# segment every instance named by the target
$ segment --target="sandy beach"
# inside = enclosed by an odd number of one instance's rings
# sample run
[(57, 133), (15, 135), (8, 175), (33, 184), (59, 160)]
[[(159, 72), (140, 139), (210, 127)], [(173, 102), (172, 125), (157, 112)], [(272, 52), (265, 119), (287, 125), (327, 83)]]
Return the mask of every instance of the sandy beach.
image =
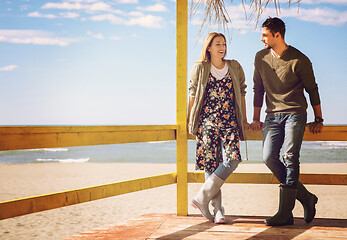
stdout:
[[(148, 213), (176, 213), (176, 184), (118, 196), (95, 201), (14, 218), (0, 221), (0, 239), (12, 240), (23, 239), (29, 240), (34, 239), (61, 239), (79, 233), (110, 225), (123, 224), (127, 219), (135, 218)], [(175, 164), (102, 163), (63, 164), (59, 163), (17, 164), (0, 165), (0, 201), (3, 201), (98, 185), (173, 172), (177, 170)], [(248, 184), (226, 184), (222, 186), (223, 202), (227, 215), (248, 215), (269, 216), (275, 214), (278, 203), (278, 185)], [(306, 185), (308, 189), (317, 195), (319, 199), (316, 218), (347, 218), (347, 186), (328, 186)], [(308, 164), (301, 164), (301, 173), (347, 173), (347, 163), (332, 163)], [(235, 172), (270, 172), (264, 164), (246, 164), (242, 163)], [(195, 195), (201, 184), (189, 184), (189, 200)], [(303, 208), (298, 201), (293, 213), (297, 217), (303, 217)], [(197, 210), (189, 206), (188, 210), (189, 214), (198, 214)], [(190, 164), (187, 169), (194, 172), (194, 165)]]

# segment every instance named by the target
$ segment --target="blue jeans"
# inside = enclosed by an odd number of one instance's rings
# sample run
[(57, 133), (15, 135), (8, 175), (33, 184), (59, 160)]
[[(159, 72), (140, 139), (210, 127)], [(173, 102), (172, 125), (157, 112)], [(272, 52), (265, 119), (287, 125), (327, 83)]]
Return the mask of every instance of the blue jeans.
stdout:
[[(230, 175), (237, 167), (240, 162), (241, 161), (235, 160), (229, 161), (225, 158), (223, 158), (223, 161), (217, 168), (214, 172), (218, 177), (225, 181)], [(213, 173), (211, 172), (205, 171), (205, 180), (207, 180), (210, 176)]]
[[(279, 113), (272, 115), (267, 115), (263, 127), (263, 160), (267, 166), (273, 173), (280, 183), (296, 187), (299, 179), (299, 159), (301, 146), (306, 124), (307, 116), (306, 114), (290, 113)], [(283, 152), (283, 161), (280, 160), (280, 153), (281, 147)]]

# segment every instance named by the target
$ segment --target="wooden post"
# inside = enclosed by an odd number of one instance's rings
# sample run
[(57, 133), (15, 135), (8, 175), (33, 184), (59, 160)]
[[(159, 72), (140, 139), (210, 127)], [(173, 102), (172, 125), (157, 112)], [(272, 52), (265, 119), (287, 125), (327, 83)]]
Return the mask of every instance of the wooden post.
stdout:
[(187, 121), (187, 54), (187, 0), (177, 0), (176, 41), (176, 71), (177, 105), (177, 123), (178, 127), (177, 134), (177, 201), (177, 215), (182, 216), (188, 215), (188, 196), (187, 165), (187, 133), (186, 129)]

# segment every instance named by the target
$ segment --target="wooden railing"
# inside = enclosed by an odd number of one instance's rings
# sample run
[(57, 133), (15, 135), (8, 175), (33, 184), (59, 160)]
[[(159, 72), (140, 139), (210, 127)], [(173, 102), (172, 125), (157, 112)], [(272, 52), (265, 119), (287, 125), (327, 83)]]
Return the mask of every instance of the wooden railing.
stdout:
[[(176, 140), (178, 125), (145, 125), (143, 126), (6, 126), (0, 127), (0, 151), (27, 149), (67, 147), (126, 143)], [(347, 141), (347, 125), (331, 125), (324, 128), (321, 134), (312, 134), (306, 129), (303, 141)], [(246, 130), (247, 140), (262, 140), (262, 136), (261, 131), (256, 131)], [(195, 139), (195, 136), (189, 135), (189, 139)]]
[[(55, 126), (0, 127), (0, 150), (7, 150), (60, 147), (80, 146), (125, 143), (156, 141), (176, 140), (178, 126), (174, 125), (154, 125), (152, 126), (72, 126), (67, 127)], [(133, 192), (177, 183), (177, 173), (181, 170), (185, 175), (187, 180), (183, 184), (194, 183), (200, 183), (204, 181), (204, 176), (202, 172), (185, 172), (178, 168), (176, 172), (157, 176), (151, 176), (144, 178), (79, 189), (70, 190), (62, 192), (7, 201), (0, 203), (0, 219), (4, 219), (56, 208), (72, 205)], [(313, 141), (347, 141), (347, 126), (325, 126), (321, 134), (312, 134), (306, 131), (303, 139)], [(276, 179), (272, 174), (266, 173), (234, 173), (227, 179), (226, 183), (263, 184), (271, 184), (278, 183)], [(347, 185), (347, 174), (301, 174), (300, 179), (303, 183), (308, 184)], [(261, 140), (261, 132), (247, 131), (248, 140)], [(179, 202), (187, 202), (187, 196), (181, 196), (177, 198)]]
[(11, 150), (45, 148), (67, 147), (112, 144), (142, 142), (175, 140), (177, 127), (176, 125), (150, 125), (146, 126), (16, 126), (0, 127), (0, 151)]

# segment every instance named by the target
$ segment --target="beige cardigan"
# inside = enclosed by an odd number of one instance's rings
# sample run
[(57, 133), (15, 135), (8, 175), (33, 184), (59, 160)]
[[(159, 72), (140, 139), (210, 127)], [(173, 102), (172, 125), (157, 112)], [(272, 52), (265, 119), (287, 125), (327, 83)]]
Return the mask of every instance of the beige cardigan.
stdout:
[[(200, 112), (202, 107), (205, 90), (210, 72), (211, 66), (211, 62), (204, 62), (200, 63), (196, 63), (193, 67), (190, 73), (191, 78), (189, 86), (189, 95), (192, 97), (196, 97), (192, 107), (190, 115), (189, 124), (189, 133), (195, 135), (197, 131), (200, 118)], [(235, 60), (225, 60), (228, 65), (229, 70), (232, 80), (234, 89), (235, 101), (235, 107), (236, 115), (238, 126), (240, 130), (240, 139), (245, 140), (245, 136), (243, 121), (243, 116), (241, 102), (241, 96), (245, 96), (246, 92), (245, 90), (246, 88), (244, 72), (240, 64)]]

